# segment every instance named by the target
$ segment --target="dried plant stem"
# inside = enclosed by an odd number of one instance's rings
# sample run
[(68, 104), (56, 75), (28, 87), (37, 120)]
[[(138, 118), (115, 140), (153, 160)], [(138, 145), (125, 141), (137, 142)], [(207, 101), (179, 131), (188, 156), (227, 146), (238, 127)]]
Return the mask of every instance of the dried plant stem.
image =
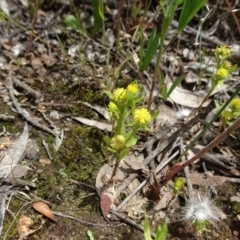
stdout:
[(206, 153), (221, 142), (231, 133), (240, 127), (240, 118), (238, 118), (233, 124), (226, 129), (215, 139), (208, 144), (205, 148), (198, 152), (195, 156), (188, 160), (184, 162), (176, 164), (173, 168), (169, 174), (166, 178), (166, 181), (170, 180), (174, 175), (185, 167), (189, 165)]

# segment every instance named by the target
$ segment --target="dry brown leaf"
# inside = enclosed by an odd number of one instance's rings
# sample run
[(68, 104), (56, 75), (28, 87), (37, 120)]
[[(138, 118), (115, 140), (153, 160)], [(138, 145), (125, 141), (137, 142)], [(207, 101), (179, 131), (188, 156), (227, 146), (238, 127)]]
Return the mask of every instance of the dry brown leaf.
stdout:
[(34, 209), (43, 215), (49, 218), (54, 221), (55, 221), (54, 218), (53, 212), (52, 211), (46, 203), (42, 202), (34, 202), (31, 204)]
[(19, 239), (23, 239), (24, 238), (32, 233), (33, 233), (34, 230), (29, 229), (31, 228), (31, 227), (34, 223), (32, 219), (24, 215), (21, 215), (18, 222), (18, 229)]
[(43, 164), (44, 165), (51, 165), (52, 163), (52, 161), (48, 158), (41, 158), (40, 160), (39, 158), (39, 163)]
[(110, 211), (110, 207), (112, 203), (111, 200), (111, 198), (106, 194), (102, 194), (100, 197), (100, 205), (104, 219), (108, 222), (110, 220), (107, 218), (107, 214), (108, 215)]
[(41, 58), (43, 62), (46, 66), (51, 67), (57, 62), (57, 59), (52, 56), (46, 55), (48, 54), (43, 54), (41, 57)]
[(34, 58), (34, 56), (31, 60), (31, 64), (34, 70), (40, 70), (38, 69), (42, 68), (43, 64), (39, 58)]

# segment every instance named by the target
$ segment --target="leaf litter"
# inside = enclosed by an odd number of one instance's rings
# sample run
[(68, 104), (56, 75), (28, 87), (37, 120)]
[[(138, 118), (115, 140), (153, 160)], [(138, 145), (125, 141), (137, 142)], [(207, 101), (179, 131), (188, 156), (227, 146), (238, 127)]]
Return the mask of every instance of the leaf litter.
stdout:
[[(60, 51), (61, 40), (64, 40), (63, 31), (59, 34), (52, 28), (51, 24), (58, 26), (59, 20), (54, 9), (54, 4), (60, 5), (59, 15), (65, 7), (65, 3), (58, 1), (50, 4), (46, 1), (41, 10), (37, 14), (37, 22), (34, 34), (40, 37), (31, 42), (28, 34), (34, 25), (25, 26), (28, 32), (22, 29), (12, 29), (8, 25), (8, 31), (1, 26), (2, 36), (0, 40), (1, 46), (4, 50), (1, 62), (1, 70), (2, 86), (0, 94), (6, 104), (35, 128), (38, 129), (37, 134), (44, 132), (53, 136), (56, 142), (56, 150), (61, 148), (68, 132), (73, 125), (72, 119), (79, 121), (83, 127), (90, 126), (99, 129), (105, 133), (111, 131), (111, 126), (106, 122), (110, 119), (106, 112), (107, 101), (102, 100), (99, 105), (99, 98), (90, 103), (89, 99), (92, 99), (99, 89), (111, 86), (109, 76), (115, 75), (117, 71), (107, 69), (98, 79), (99, 74), (97, 70), (103, 68), (102, 65), (106, 58), (107, 54), (101, 54), (105, 44), (101, 45), (94, 38), (84, 39), (80, 46), (74, 31), (69, 31), (70, 37), (76, 40), (75, 46), (70, 40), (66, 40), (66, 49), (70, 56)], [(170, 181), (165, 185), (163, 181), (170, 168), (169, 164), (173, 155), (179, 152), (178, 138), (174, 133), (180, 129), (182, 124), (188, 124), (192, 117), (184, 116), (180, 119), (176, 113), (178, 106), (194, 109), (198, 108), (206, 94), (204, 87), (209, 76), (207, 74), (201, 79), (202, 91), (196, 91), (192, 84), (196, 87), (196, 75), (192, 74), (188, 79), (177, 87), (170, 96), (170, 102), (161, 103), (157, 89), (154, 101), (150, 108), (160, 108), (160, 114), (151, 128), (152, 132), (148, 141), (139, 143), (128, 158), (122, 161), (114, 181), (110, 184), (108, 180), (112, 172), (112, 163), (107, 163), (100, 168), (96, 180), (96, 189), (100, 199), (94, 200), (100, 202), (102, 213), (110, 226), (114, 213), (135, 226), (142, 230), (140, 222), (146, 210), (149, 215), (152, 223), (155, 227), (165, 219), (169, 218), (170, 232), (170, 239), (188, 239), (194, 237), (194, 232), (190, 231), (184, 235), (181, 230), (186, 224), (179, 221), (175, 232), (170, 225), (175, 224), (177, 217), (172, 214), (177, 208), (181, 208), (180, 198), (175, 199), (172, 190), (174, 183)], [(211, 166), (208, 159), (227, 159), (215, 148), (209, 155), (192, 165), (190, 172), (190, 178), (194, 187), (211, 185), (217, 189), (219, 201), (221, 204), (221, 185), (227, 183), (238, 182), (237, 161), (234, 166), (231, 161), (227, 165), (225, 161)], [(174, 74), (178, 75), (187, 70), (184, 65), (194, 73), (201, 68), (195, 61), (197, 57), (197, 50), (184, 39), (183, 50), (177, 58), (173, 57), (174, 47), (169, 49), (165, 56), (165, 83), (167, 87), (171, 87)], [(3, 145), (4, 156), (1, 162), (2, 177), (16, 176), (12, 168), (18, 168), (18, 162), (26, 149), (27, 135), (24, 140), (19, 142), (19, 150), (12, 145)], [(110, 32), (108, 41), (110, 50), (115, 52), (114, 45), (115, 37), (111, 29), (114, 25), (114, 9), (110, 2), (108, 7), (110, 17), (107, 22), (107, 32)], [(205, 45), (212, 49), (212, 45), (227, 42), (220, 25), (214, 30), (220, 33), (219, 39), (210, 39), (206, 32), (202, 36)], [(136, 77), (136, 64), (130, 60), (120, 75), (127, 82)], [(26, 8), (14, 3), (9, 11), (10, 4), (3, 0), (1, 8), (8, 16), (17, 9), (25, 12), (28, 19), (32, 20)], [(191, 126), (180, 133), (186, 145), (202, 127), (195, 126), (194, 130)], [(214, 97), (224, 100), (232, 90), (233, 83), (229, 82), (216, 92), (214, 92)], [(89, 108), (95, 111), (91, 116), (89, 110), (83, 109), (78, 105), (69, 111), (65, 110), (77, 102), (83, 93), (82, 89), (89, 94), (79, 101)], [(19, 237), (27, 236), (31, 231), (32, 222), (26, 215), (26, 224), (19, 220), (26, 230), (19, 232)], [(224, 226), (224, 232), (218, 229), (211, 229), (211, 234), (228, 234), (235, 239), (229, 227), (231, 223), (227, 220)], [(130, 52), (132, 48), (128, 48), (131, 38), (128, 32), (122, 30), (121, 39)], [(183, 37), (197, 36), (196, 30), (192, 27), (187, 27)], [(143, 84), (145, 96), (148, 97), (151, 84), (151, 78)], [(50, 122), (50, 108), (63, 116), (61, 119), (57, 118)], [(45, 118), (40, 118), (37, 109), (41, 109), (41, 104), (47, 106)], [(117, 63), (120, 65), (127, 53), (121, 53)], [(236, 184), (231, 187), (229, 194), (237, 194)], [(64, 204), (69, 200), (65, 199), (65, 203), (57, 194), (58, 204)], [(65, 166), (62, 166), (59, 172), (63, 179)], [(3, 184), (7, 196), (13, 193)], [(215, 63), (205, 65), (211, 72)], [(32, 170), (26, 163), (21, 166), (26, 170)], [(130, 29), (136, 26), (127, 26), (128, 22), (123, 19), (123, 23)], [(54, 171), (49, 163), (49, 168), (42, 171)], [(23, 179), (28, 172), (21, 170)], [(91, 64), (79, 64), (80, 61), (91, 62)], [(232, 211), (227, 213), (234, 218), (236, 217)], [(199, 118), (195, 125), (200, 125), (200, 120), (206, 120)], [(27, 6), (28, 1), (21, 1), (23, 5)], [(184, 189), (183, 196), (187, 196), (187, 189)], [(90, 151), (92, 150), (81, 146), (82, 142), (79, 147)], [(14, 154), (9, 154), (10, 149), (14, 149)], [(222, 239), (226, 239), (230, 236), (224, 235)], [(72, 209), (68, 205), (66, 212)], [(116, 237), (112, 232), (110, 238)], [(207, 108), (208, 102), (202, 107)], [(9, 77), (12, 82), (9, 87)], [(207, 165), (202, 167), (202, 161)], [(47, 215), (51, 211), (47, 208)], [(68, 93), (65, 88), (71, 89)], [(57, 33), (59, 42), (55, 37)], [(80, 60), (80, 55), (85, 57)], [(208, 61), (208, 55), (204, 60)], [(19, 80), (14, 76), (20, 76)], [(83, 54), (78, 55), (81, 50)], [(149, 14), (154, 10), (149, 10)], [(220, 173), (216, 173), (220, 169)], [(56, 230), (55, 234), (59, 234)]]

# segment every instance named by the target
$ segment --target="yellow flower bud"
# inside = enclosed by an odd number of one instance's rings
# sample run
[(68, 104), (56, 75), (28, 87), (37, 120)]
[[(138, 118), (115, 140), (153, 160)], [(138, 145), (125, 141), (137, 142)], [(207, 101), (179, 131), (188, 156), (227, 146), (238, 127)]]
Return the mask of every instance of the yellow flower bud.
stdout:
[(125, 146), (126, 139), (125, 138), (123, 135), (118, 135), (114, 137), (111, 139), (111, 141), (110, 145), (113, 149), (117, 150), (120, 150), (124, 148)]
[(233, 115), (231, 111), (227, 110), (225, 110), (221, 113), (221, 117), (223, 122), (227, 122), (233, 119)]
[(236, 98), (232, 100), (229, 107), (234, 110), (235, 109), (239, 109), (240, 107), (240, 99), (238, 99)]

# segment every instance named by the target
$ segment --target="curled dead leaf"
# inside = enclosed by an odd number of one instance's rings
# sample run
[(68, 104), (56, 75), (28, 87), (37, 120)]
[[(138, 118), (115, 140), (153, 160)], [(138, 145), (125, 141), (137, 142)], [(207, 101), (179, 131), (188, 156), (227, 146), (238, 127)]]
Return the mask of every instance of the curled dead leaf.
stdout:
[(31, 234), (33, 231), (30, 229), (31, 227), (34, 223), (32, 219), (24, 215), (21, 215), (18, 222), (18, 229), (19, 239), (22, 239), (27, 236)]
[(38, 201), (40, 202), (34, 202), (31, 204), (34, 209), (43, 215), (49, 218), (54, 221), (55, 221), (54, 218), (53, 212), (52, 211), (48, 205), (46, 203), (42, 202)]

